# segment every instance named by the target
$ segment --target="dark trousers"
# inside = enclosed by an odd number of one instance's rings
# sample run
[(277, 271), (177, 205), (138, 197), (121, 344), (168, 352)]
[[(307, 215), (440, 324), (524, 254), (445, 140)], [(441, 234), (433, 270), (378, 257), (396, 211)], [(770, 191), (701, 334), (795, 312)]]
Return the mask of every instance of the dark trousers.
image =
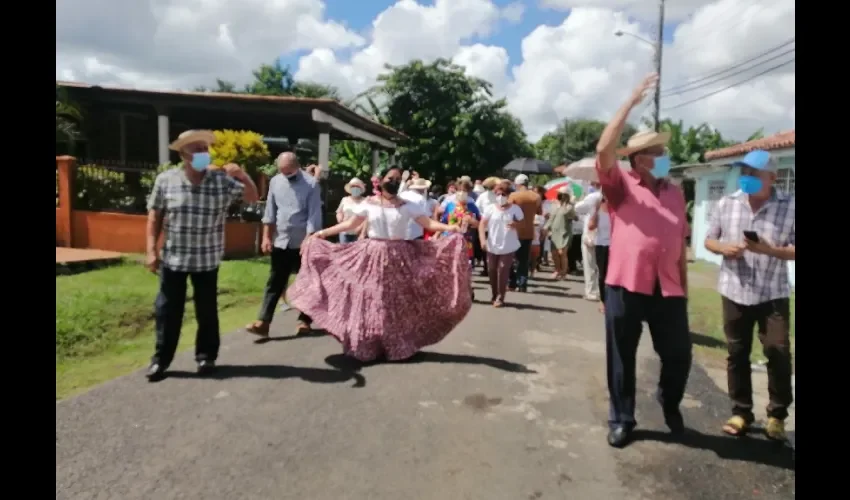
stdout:
[(569, 267), (570, 272), (574, 274), (578, 272), (578, 263), (582, 261), (581, 249), (582, 239), (582, 233), (577, 233), (572, 236), (570, 244), (568, 248), (567, 255), (568, 269)]
[(724, 328), (728, 348), (727, 369), (728, 391), (733, 404), (733, 413), (750, 421), (754, 420), (750, 356), (753, 343), (753, 329), (757, 325), (759, 339), (762, 344), (767, 363), (769, 403), (767, 409), (767, 416), (784, 420), (788, 415), (788, 408), (793, 400), (791, 351), (790, 346), (790, 301), (786, 298), (773, 300), (757, 305), (740, 305), (723, 296), (722, 305)]
[(653, 296), (630, 292), (622, 287), (609, 285), (606, 290), (605, 310), (607, 374), (610, 401), (609, 412), (609, 424), (611, 428), (624, 426), (630, 429), (635, 426), (636, 356), (644, 320), (648, 323), (653, 345), (661, 360), (660, 377), (656, 397), (666, 412), (677, 409), (683, 398), (692, 360), (692, 346), (689, 331), (687, 311), (687, 299), (683, 297), (663, 297), (657, 284)]
[(600, 295), (600, 299), (604, 304), (605, 300), (605, 282), (608, 268), (609, 254), (609, 246), (597, 246), (594, 247), (595, 256), (598, 273), (598, 279)]
[(197, 327), (195, 347), (195, 361), (216, 361), (220, 345), (220, 336), (217, 303), (217, 287), (218, 269), (201, 272), (183, 272), (175, 271), (162, 266), (159, 273), (159, 291), (155, 301), (156, 343), (152, 363), (158, 364), (165, 370), (173, 360), (179, 341), (187, 293), (187, 278), (191, 280)]
[[(264, 295), (258, 319), (266, 323), (271, 323), (278, 303), (286, 289), (291, 275), (299, 271), (301, 264), (300, 249), (294, 248), (283, 248), (273, 247), (271, 255), (271, 263), (270, 274), (265, 287)], [(300, 312), (297, 320), (310, 325), (313, 321), (309, 316)]]
[(529, 269), (530, 250), (532, 239), (520, 239), (520, 248), (516, 251), (514, 260), (509, 279), (509, 288), (525, 287), (527, 285)]

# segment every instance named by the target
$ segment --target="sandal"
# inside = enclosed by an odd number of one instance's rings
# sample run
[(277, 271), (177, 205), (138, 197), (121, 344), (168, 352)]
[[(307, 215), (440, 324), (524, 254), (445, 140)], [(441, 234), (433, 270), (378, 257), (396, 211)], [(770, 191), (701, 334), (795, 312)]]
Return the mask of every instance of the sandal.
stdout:
[(784, 421), (774, 417), (770, 417), (765, 428), (765, 433), (768, 438), (774, 441), (786, 441), (787, 437), (785, 429)]
[(269, 336), (269, 324), (262, 321), (256, 321), (245, 326), (245, 330), (250, 333), (261, 337), (265, 338)]
[(726, 434), (737, 437), (744, 436), (749, 430), (751, 423), (747, 421), (742, 417), (737, 415), (732, 417), (724, 424), (722, 429)]
[(311, 325), (308, 324), (302, 321), (298, 321), (296, 325), (296, 331), (295, 336), (309, 335), (312, 331)]
[(503, 302), (500, 300), (496, 300), (492, 303), (495, 308), (499, 308), (503, 306)]

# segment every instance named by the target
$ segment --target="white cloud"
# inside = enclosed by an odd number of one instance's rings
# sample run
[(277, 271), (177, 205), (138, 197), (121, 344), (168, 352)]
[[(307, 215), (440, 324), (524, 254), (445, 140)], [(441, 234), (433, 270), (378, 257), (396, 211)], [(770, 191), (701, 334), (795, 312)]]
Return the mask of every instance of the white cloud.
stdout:
[[(244, 0), (238, 3), (221, 0), (159, 0), (149, 3), (130, 2), (121, 5), (103, 0), (59, 0), (57, 8), (57, 62), (57, 78), (152, 88), (184, 88), (211, 83), (218, 77), (244, 83), (254, 66), (300, 49), (310, 51), (298, 61), (296, 77), (336, 85), (344, 95), (355, 95), (373, 85), (386, 64), (403, 64), (412, 59), (453, 58), (471, 74), (491, 81), (498, 95), (507, 97), (511, 111), (520, 117), (533, 140), (567, 117), (609, 118), (641, 77), (652, 69), (653, 48), (631, 36), (613, 36), (618, 30), (652, 40), (646, 20), (652, 20), (654, 2), (631, 0), (541, 0), (548, 7), (573, 8), (559, 25), (540, 25), (524, 36), (520, 60), (510, 61), (506, 48), (487, 43), (488, 36), (511, 27), (524, 13), (521, 2), (500, 9), (490, 0), (437, 0), (429, 5), (400, 0), (376, 16), (366, 39), (345, 27), (342, 21), (326, 20), (322, 0)], [(674, 96), (680, 85), (712, 74), (781, 44), (795, 35), (795, 0), (715, 0), (681, 0), (669, 3), (668, 18), (685, 19), (673, 32), (674, 43), (665, 45), (662, 89), (672, 94), (662, 100), (662, 109), (727, 87), (793, 56), (789, 55), (737, 75), (727, 71), (725, 79), (709, 79), (693, 84), (703, 86)], [(692, 124), (707, 122), (719, 128), (725, 135), (741, 139), (760, 127), (772, 132), (795, 126), (795, 77), (793, 65), (668, 113), (670, 117)], [(648, 104), (637, 113), (649, 114)]]
[[(605, 9), (624, 12), (629, 16), (633, 16), (643, 21), (656, 22), (659, 15), (659, 0), (540, 0), (540, 7), (565, 11), (571, 9), (588, 7)], [(666, 22), (682, 21), (702, 7), (709, 4), (713, 3), (713, 0), (673, 0), (665, 3), (665, 16)], [(745, 1), (759, 1), (757, 0), (741, 0)]]
[(347, 29), (341, 22), (324, 20), (325, 4), (319, 0), (162, 0), (117, 2), (113, 0), (57, 0), (57, 75), (95, 83), (164, 88), (178, 87), (185, 88), (214, 82), (216, 77), (228, 80), (244, 80), (257, 65), (272, 61), (282, 54), (298, 50), (322, 48), (337, 49), (362, 45), (365, 41), (362, 36)]
[(515, 2), (508, 5), (501, 10), (501, 17), (512, 23), (519, 23), (522, 19), (523, 15), (525, 11), (525, 5), (520, 2)]

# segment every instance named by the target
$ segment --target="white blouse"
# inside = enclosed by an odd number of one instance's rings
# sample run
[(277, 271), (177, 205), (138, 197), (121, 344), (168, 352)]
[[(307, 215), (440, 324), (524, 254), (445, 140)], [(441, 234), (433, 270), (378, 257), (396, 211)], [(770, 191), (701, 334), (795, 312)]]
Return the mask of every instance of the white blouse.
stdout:
[(382, 206), (370, 199), (354, 208), (354, 215), (366, 217), (368, 224), (367, 234), (369, 238), (380, 239), (406, 240), (408, 231), (408, 224), (420, 216), (428, 216), (424, 209), (416, 204), (406, 202), (397, 208), (393, 207)]
[(597, 214), (598, 218), (597, 224), (595, 244), (598, 246), (610, 246), (611, 234), (611, 225), (609, 212), (605, 211), (599, 210)]
[[(347, 196), (342, 199), (336, 213), (341, 213), (343, 216), (342, 222), (346, 221), (354, 217), (354, 211), (364, 200), (364, 198), (356, 199), (351, 196)], [(356, 235), (357, 231), (355, 230), (348, 233), (351, 234)]]

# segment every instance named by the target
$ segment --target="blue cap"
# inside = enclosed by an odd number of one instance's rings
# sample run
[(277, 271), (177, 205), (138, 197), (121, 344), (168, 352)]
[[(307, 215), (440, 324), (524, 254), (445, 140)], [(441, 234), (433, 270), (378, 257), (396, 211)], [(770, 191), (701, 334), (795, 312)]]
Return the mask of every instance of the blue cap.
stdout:
[(771, 156), (769, 152), (762, 150), (753, 150), (746, 155), (742, 160), (733, 163), (733, 166), (746, 166), (754, 169), (768, 171), (772, 171), (776, 169), (776, 161)]

